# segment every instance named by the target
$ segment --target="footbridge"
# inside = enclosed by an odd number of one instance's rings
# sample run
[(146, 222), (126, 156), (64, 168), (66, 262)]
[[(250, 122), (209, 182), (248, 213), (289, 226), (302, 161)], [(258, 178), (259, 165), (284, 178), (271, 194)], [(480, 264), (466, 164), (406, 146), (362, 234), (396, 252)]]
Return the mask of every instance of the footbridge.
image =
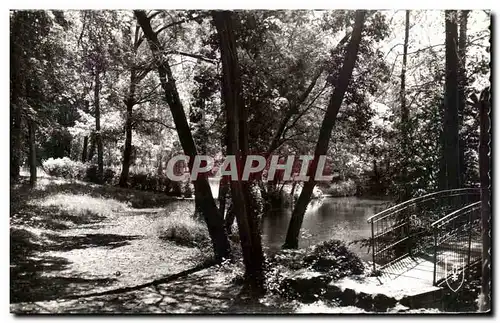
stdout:
[(470, 268), (474, 265), (480, 263), (482, 246), (481, 242), (480, 195), (480, 188), (465, 188), (441, 191), (414, 198), (389, 208), (369, 218), (368, 221), (371, 225), (371, 245), (373, 272), (378, 274), (382, 283), (394, 285), (424, 285), (440, 288), (448, 288), (454, 291), (460, 287)]

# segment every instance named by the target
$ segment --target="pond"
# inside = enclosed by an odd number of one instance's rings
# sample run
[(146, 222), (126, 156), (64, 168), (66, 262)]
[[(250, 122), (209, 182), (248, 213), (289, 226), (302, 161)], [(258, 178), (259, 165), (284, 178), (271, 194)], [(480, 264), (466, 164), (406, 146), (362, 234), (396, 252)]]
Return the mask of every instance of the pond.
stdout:
[[(308, 207), (304, 219), (299, 240), (299, 247), (304, 248), (333, 238), (350, 243), (356, 240), (371, 237), (371, 226), (366, 220), (371, 216), (389, 207), (389, 201), (354, 197), (326, 197), (320, 200), (313, 200)], [(263, 216), (262, 231), (262, 239), (265, 250), (269, 253), (277, 252), (283, 245), (292, 211), (291, 207), (270, 210)], [(371, 261), (371, 255), (366, 248), (362, 248), (357, 244), (350, 244), (349, 248), (356, 253), (364, 260)], [(214, 198), (218, 196), (218, 180), (210, 177), (209, 181)]]
[[(344, 241), (350, 243), (359, 239), (371, 237), (371, 226), (366, 220), (371, 216), (385, 209), (388, 205), (388, 201), (375, 200), (353, 197), (343, 197), (339, 198), (327, 197), (320, 200), (312, 201), (307, 210), (304, 219), (299, 240), (299, 247), (303, 248), (332, 238)], [(288, 208), (270, 210), (263, 219), (263, 244), (267, 251), (271, 253), (278, 251), (284, 242), (292, 210)], [(368, 248), (362, 248), (357, 244), (350, 244), (350, 249), (355, 252), (364, 260), (371, 260), (371, 254), (368, 254)]]

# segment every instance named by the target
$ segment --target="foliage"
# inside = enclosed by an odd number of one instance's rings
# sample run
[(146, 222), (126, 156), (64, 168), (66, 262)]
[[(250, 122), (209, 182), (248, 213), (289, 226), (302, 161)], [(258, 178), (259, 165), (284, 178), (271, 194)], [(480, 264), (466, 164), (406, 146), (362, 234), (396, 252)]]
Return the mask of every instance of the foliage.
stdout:
[(342, 241), (332, 239), (324, 242), (313, 247), (309, 250), (303, 260), (303, 264), (314, 270), (321, 272), (327, 272), (335, 279), (353, 274), (358, 275), (363, 273), (364, 267), (362, 262), (358, 256), (349, 250)]
[[(149, 172), (145, 169), (137, 168), (131, 171), (128, 184), (129, 188), (146, 191), (160, 192), (174, 196), (182, 196), (188, 198), (193, 197), (193, 185), (190, 181), (180, 182), (174, 182), (169, 180), (166, 176)], [(72, 160), (67, 157), (62, 158), (50, 158), (43, 162), (43, 168), (49, 176), (60, 177), (67, 179), (73, 179), (95, 183), (98, 183), (97, 168), (95, 164), (81, 162)], [(119, 168), (116, 167), (110, 168), (104, 168), (103, 182), (106, 184), (115, 185), (119, 182)]]
[(293, 277), (294, 274), (305, 270), (324, 274), (331, 280), (336, 280), (349, 275), (356, 275), (364, 273), (364, 267), (362, 262), (359, 257), (348, 249), (342, 241), (332, 239), (306, 249), (296, 250), (285, 250), (281, 251), (268, 260), (268, 265), (267, 280), (268, 288), (271, 292), (286, 296), (290, 291), (286, 282), (288, 277)]
[(43, 168), (48, 175), (56, 177), (60, 177), (68, 179), (76, 179), (83, 180), (86, 175), (87, 166), (83, 163), (69, 159), (67, 156), (62, 158), (50, 158), (43, 162)]
[(352, 196), (356, 195), (357, 191), (357, 186), (354, 180), (349, 178), (345, 181), (337, 181), (332, 183), (320, 185), (319, 187), (322, 192), (326, 195), (330, 195), (334, 197), (339, 197)]

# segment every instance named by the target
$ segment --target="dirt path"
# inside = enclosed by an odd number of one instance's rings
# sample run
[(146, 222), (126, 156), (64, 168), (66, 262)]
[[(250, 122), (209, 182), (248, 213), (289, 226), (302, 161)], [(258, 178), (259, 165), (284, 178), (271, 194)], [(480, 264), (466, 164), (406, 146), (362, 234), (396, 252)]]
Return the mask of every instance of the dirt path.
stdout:
[(72, 300), (58, 300), (39, 302), (28, 302), (11, 304), (11, 312), (19, 314), (31, 314), (56, 313), (61, 314), (74, 313), (97, 314), (104, 313), (165, 314), (196, 313), (200, 314), (235, 313), (289, 313), (292, 309), (266, 303), (266, 300), (252, 301), (240, 295), (241, 286), (236, 279), (238, 272), (234, 266), (213, 266), (167, 283), (156, 285), (129, 292), (110, 295), (91, 297)]
[[(12, 205), (11, 224), (11, 303), (30, 301), (39, 301), (60, 299), (66, 296), (99, 292), (130, 286), (138, 285), (165, 277), (197, 266), (206, 258), (199, 249), (180, 246), (159, 238), (158, 231), (161, 227), (161, 220), (179, 208), (187, 207), (188, 201), (173, 201), (160, 208), (134, 209), (126, 205), (120, 211), (104, 212), (105, 216), (97, 216), (88, 212), (62, 212), (60, 209), (44, 205), (48, 198), (54, 198), (54, 193), (33, 192), (28, 196), (19, 196), (24, 203)], [(81, 199), (81, 195), (66, 192), (63, 198), (58, 198), (64, 203), (73, 205)], [(96, 199), (94, 203), (112, 204), (118, 202), (105, 199)], [(87, 208), (92, 202), (93, 197), (85, 196), (84, 204)]]

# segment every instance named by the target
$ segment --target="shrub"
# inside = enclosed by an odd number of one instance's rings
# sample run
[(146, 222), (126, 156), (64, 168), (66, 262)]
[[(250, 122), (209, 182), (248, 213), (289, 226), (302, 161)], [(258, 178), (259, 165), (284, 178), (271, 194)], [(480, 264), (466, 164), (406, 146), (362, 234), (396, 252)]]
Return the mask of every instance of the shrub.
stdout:
[(186, 198), (192, 198), (193, 196), (194, 189), (193, 184), (189, 181), (184, 181), (186, 182), (182, 182), (181, 186), (182, 190), (182, 196)]
[(357, 191), (357, 186), (354, 180), (350, 179), (349, 179), (345, 181), (340, 181), (332, 183), (327, 186), (322, 186), (321, 189), (325, 195), (326, 194), (331, 195), (335, 197), (339, 197), (352, 196), (356, 195)]
[[(128, 187), (132, 189), (157, 192), (163, 192), (171, 196), (185, 197), (189, 198), (193, 197), (194, 191), (193, 185), (190, 181), (180, 182), (176, 182), (170, 181), (166, 176), (157, 174), (155, 170), (148, 170), (143, 168), (137, 169), (132, 168), (129, 173), (128, 182)], [(95, 164), (90, 164), (72, 160), (67, 157), (55, 159), (51, 158), (43, 162), (43, 166), (46, 173), (51, 176), (69, 179), (76, 179), (96, 183), (100, 183), (98, 176), (98, 166)], [(104, 168), (103, 173), (102, 183), (113, 185), (118, 184), (121, 171), (119, 168)]]
[(105, 168), (103, 174), (103, 182), (109, 184), (115, 184), (116, 172), (110, 168)]
[(343, 242), (339, 240), (332, 239), (316, 245), (309, 250), (303, 260), (304, 264), (316, 271), (329, 273), (332, 277), (337, 279), (352, 274), (362, 274), (364, 270), (363, 264), (360, 258), (354, 253), (347, 249), (347, 248)]
[(318, 272), (330, 279), (336, 280), (349, 275), (356, 274), (363, 274), (364, 268), (362, 261), (357, 255), (347, 249), (346, 245), (341, 241), (332, 239), (306, 249), (292, 250), (282, 250), (273, 256), (266, 264), (267, 269), (266, 278), (267, 276), (266, 284), (269, 291), (282, 295), (295, 295), (293, 289), (286, 281), (298, 273)]
[(85, 180), (94, 183), (98, 183), (97, 169), (98, 169), (97, 165), (91, 165), (86, 169), (86, 173)]
[(208, 230), (205, 225), (194, 218), (186, 212), (177, 212), (169, 215), (163, 220), (159, 228), (159, 237), (162, 239), (174, 242), (180, 245), (192, 247), (205, 247), (210, 244), (210, 240)]
[(43, 162), (43, 166), (44, 170), (48, 175), (56, 177), (60, 177), (68, 179), (83, 179), (85, 175), (86, 164), (77, 161), (73, 161), (67, 157), (62, 158), (56, 158), (58, 159), (50, 158)]

